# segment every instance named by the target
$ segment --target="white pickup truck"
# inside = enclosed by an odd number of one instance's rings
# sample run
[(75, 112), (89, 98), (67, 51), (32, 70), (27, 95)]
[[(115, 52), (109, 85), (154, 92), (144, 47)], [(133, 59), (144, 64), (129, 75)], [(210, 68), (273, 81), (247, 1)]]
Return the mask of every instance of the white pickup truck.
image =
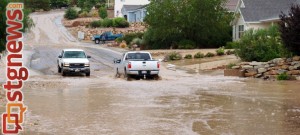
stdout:
[(125, 78), (125, 79), (129, 80), (131, 77), (135, 77), (136, 79), (140, 79), (142, 76), (143, 78), (150, 77), (154, 77), (152, 78), (157, 79), (159, 78), (160, 62), (152, 59), (152, 57), (150, 53), (148, 52), (137, 51), (135, 52), (130, 52), (124, 53), (122, 59), (115, 59), (114, 61), (115, 65), (116, 77), (120, 77), (121, 74), (123, 74)]
[(85, 76), (90, 76), (90, 63), (88, 59), (92, 57), (86, 55), (86, 54), (83, 50), (79, 49), (64, 49), (58, 57), (57, 62), (58, 72), (63, 74), (61, 75), (64, 76), (68, 73), (84, 73), (87, 75)]

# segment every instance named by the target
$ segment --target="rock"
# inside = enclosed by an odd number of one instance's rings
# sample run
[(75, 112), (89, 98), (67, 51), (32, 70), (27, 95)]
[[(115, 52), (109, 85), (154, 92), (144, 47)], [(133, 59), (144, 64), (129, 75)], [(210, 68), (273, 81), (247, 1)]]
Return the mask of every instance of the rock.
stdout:
[(284, 61), (284, 59), (282, 58), (275, 58), (277, 59), (273, 59), (272, 62), (275, 64), (283, 63)]
[(291, 59), (293, 59), (293, 61), (299, 61), (300, 60), (300, 56), (295, 56)]
[(249, 62), (241, 62), (240, 65), (249, 65)]
[(245, 73), (245, 77), (252, 77), (257, 74), (255, 73)]
[(267, 64), (263, 67), (268, 68), (271, 66), (268, 64)]
[(290, 64), (293, 66), (294, 66), (298, 64), (300, 64), (300, 62), (296, 61), (295, 61)]
[(251, 77), (256, 75), (257, 73), (257, 71), (253, 69), (251, 69), (247, 70), (247, 72), (245, 74), (246, 77)]
[(265, 68), (259, 68), (258, 71), (259, 74), (264, 73), (268, 70)]
[(289, 68), (289, 66), (287, 65), (283, 65), (282, 64), (281, 69), (288, 70)]
[(263, 62), (258, 62), (254, 61), (250, 63), (249, 64), (249, 65), (254, 66), (262, 66), (263, 64)]
[(233, 66), (232, 69), (239, 69), (241, 67), (239, 66)]
[(275, 64), (269, 64), (270, 67), (275, 67)]
[(253, 69), (253, 66), (247, 65), (241, 66), (242, 68), (243, 69), (247, 69), (245, 70), (249, 69)]
[(289, 58), (285, 61), (288, 62), (292, 62), (294, 60), (291, 58)]
[(297, 75), (296, 80), (300, 81), (300, 76), (298, 76)]
[(282, 74), (287, 72), (287, 70), (279, 69), (278, 71), (277, 69), (277, 74)]
[(264, 75), (262, 74), (259, 74), (255, 75), (255, 78), (260, 78)]
[(294, 66), (289, 66), (289, 70), (292, 71), (290, 70), (294, 70)]
[(287, 74), (290, 75), (299, 75), (300, 74), (300, 70), (291, 70), (293, 71), (288, 71)]
[(300, 64), (296, 64), (295, 66), (294, 64), (294, 69), (296, 70), (300, 69)]
[(272, 70), (266, 73), (269, 75), (278, 75), (278, 72), (276, 70)]

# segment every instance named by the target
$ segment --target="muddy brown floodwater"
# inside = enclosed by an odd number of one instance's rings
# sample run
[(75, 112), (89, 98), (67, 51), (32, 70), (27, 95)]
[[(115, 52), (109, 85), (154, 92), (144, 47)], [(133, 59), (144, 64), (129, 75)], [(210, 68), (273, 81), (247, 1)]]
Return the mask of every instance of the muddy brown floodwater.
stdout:
[[(33, 18), (37, 26), (27, 35), (25, 43), (29, 46), (25, 51), (25, 60), (31, 74), (30, 80), (26, 83), (24, 89), (25, 103), (28, 107), (26, 114), (25, 126), (23, 135), (100, 135), (104, 134), (114, 135), (208, 135), (300, 135), (300, 82), (292, 81), (265, 81), (253, 79), (245, 79), (233, 77), (224, 77), (222, 71), (198, 72), (189, 72), (182, 70), (167, 70), (164, 63), (160, 74), (163, 79), (158, 81), (152, 80), (140, 80), (126, 81), (122, 78), (114, 79), (113, 58), (120, 57), (121, 53), (110, 50), (101, 46), (72, 40), (62, 26), (57, 23), (62, 17), (62, 12), (53, 12), (33, 14)], [(91, 77), (86, 77), (80, 74), (63, 77), (56, 72), (56, 57), (62, 48), (82, 48), (92, 57), (91, 61), (92, 67)], [(4, 66), (2, 61), (1, 70), (1, 74), (4, 74)], [(5, 107), (1, 106), (0, 113), (4, 112)], [(1, 75), (0, 82), (4, 82), (5, 78)], [(49, 27), (43, 27), (45, 23)], [(51, 29), (51, 33), (45, 33)]]

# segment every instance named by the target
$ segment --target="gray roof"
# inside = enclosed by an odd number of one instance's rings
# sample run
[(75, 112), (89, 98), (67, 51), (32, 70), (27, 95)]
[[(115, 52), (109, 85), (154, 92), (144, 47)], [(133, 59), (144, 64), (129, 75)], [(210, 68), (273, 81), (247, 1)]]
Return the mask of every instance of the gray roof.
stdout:
[(128, 11), (132, 11), (145, 7), (145, 5), (123, 5), (123, 9), (125, 9), (128, 13)]
[(239, 0), (227, 0), (225, 6), (226, 9), (231, 12), (234, 12), (236, 8), (238, 1)]
[(300, 3), (299, 2), (299, 0), (243, 0), (245, 7), (246, 8), (240, 8), (240, 9), (245, 21), (248, 22), (257, 22), (270, 19), (278, 19), (281, 12), (288, 13), (289, 10), (292, 4)]

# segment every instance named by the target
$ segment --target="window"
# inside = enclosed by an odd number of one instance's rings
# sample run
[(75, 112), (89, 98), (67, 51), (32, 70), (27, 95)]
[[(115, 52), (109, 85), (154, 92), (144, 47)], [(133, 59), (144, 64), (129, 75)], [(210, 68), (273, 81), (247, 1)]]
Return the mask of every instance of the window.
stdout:
[(241, 38), (243, 36), (244, 30), (244, 25), (239, 25), (238, 32), (239, 30), (239, 36), (237, 37)]

